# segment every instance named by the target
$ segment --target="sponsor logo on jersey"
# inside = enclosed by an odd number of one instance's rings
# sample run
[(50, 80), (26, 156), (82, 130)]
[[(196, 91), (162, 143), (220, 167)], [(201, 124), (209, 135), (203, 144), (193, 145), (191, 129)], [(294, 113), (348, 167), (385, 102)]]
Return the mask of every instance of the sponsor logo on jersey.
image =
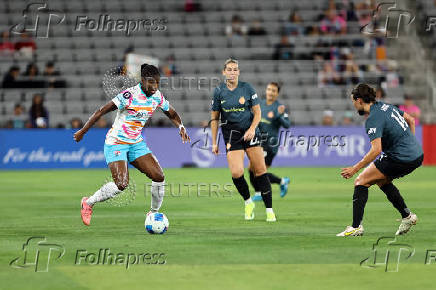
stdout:
[(221, 104), (225, 103), (227, 101), (225, 100), (221, 100)]
[(368, 130), (368, 134), (375, 134), (376, 132), (376, 128), (371, 128)]
[(381, 109), (382, 111), (386, 111), (389, 107), (389, 105), (387, 104), (383, 104), (385, 105), (382, 105)]
[(121, 151), (114, 151), (114, 155), (117, 156), (119, 156), (121, 153)]
[(251, 99), (253, 99), (253, 100), (257, 98), (258, 98), (257, 94), (253, 94), (255, 95), (252, 95)]

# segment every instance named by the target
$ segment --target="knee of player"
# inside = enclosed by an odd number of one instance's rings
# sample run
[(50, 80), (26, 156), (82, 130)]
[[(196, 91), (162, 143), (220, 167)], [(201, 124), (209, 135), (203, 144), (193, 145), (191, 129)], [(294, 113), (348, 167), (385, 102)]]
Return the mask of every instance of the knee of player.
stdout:
[(354, 186), (364, 185), (362, 183), (362, 178), (360, 176), (359, 174), (359, 176), (355, 178), (354, 182)]
[(156, 173), (158, 174), (154, 174), (152, 180), (152, 181), (157, 182), (163, 182), (165, 178), (163, 173)]
[(123, 180), (115, 182), (116, 185), (120, 191), (121, 191), (125, 190), (128, 186), (129, 182), (128, 180)]
[(232, 177), (233, 178), (238, 178), (244, 175), (244, 169), (242, 168), (238, 169), (231, 170), (233, 171), (231, 173)]

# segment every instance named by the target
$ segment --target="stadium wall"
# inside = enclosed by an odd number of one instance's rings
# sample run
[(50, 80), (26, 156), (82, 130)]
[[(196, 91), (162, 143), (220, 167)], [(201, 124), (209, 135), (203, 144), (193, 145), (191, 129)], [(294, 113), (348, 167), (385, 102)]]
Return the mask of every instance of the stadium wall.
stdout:
[[(28, 129), (18, 130), (0, 129), (0, 169), (41, 169), (74, 168), (106, 168), (103, 146), (107, 129), (91, 129), (81, 142), (77, 143), (73, 141), (73, 135), (75, 131), (63, 129)], [(362, 127), (295, 127), (290, 130), (281, 132), (279, 150), (272, 166), (285, 167), (331, 167), (351, 165), (361, 159), (369, 149), (370, 145), (367, 135)], [(163, 168), (177, 168), (184, 165), (195, 164), (200, 167), (226, 167), (225, 148), (221, 137), (219, 137), (220, 155), (214, 156), (210, 150), (210, 129), (194, 128), (187, 128), (192, 140), (191, 144), (182, 144), (177, 128), (145, 128), (144, 133), (144, 138)], [(422, 128), (418, 126), (416, 134), (419, 140), (422, 141)], [(425, 135), (436, 139), (436, 125), (430, 134)], [(431, 152), (431, 147), (426, 147), (428, 152)], [(436, 159), (426, 159), (431, 161)]]

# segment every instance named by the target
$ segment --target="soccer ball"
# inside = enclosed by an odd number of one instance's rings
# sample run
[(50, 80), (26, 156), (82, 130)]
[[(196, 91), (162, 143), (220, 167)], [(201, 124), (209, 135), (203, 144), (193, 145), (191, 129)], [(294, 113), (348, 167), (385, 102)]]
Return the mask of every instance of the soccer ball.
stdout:
[(169, 222), (166, 216), (162, 213), (156, 212), (157, 213), (152, 213), (148, 214), (145, 220), (145, 227), (148, 233), (153, 234), (164, 234), (167, 230), (169, 226)]

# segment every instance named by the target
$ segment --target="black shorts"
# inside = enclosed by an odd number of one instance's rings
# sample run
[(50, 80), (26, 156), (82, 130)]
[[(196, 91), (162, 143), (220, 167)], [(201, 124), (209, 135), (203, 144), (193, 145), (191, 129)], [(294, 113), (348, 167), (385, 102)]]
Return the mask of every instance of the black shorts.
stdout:
[(272, 162), (275, 157), (277, 153), (277, 150), (272, 150), (271, 147), (264, 145), (263, 148), (265, 160), (265, 164), (268, 166), (271, 166)]
[(222, 131), (224, 139), (226, 146), (226, 151), (244, 150), (248, 148), (253, 147), (260, 146), (261, 141), (260, 134), (257, 129), (253, 139), (246, 142), (243, 138), (245, 131), (239, 130), (228, 130), (222, 129)]
[(392, 179), (400, 178), (411, 173), (417, 168), (421, 166), (423, 161), (424, 155), (421, 156), (415, 160), (410, 162), (402, 162), (395, 160), (384, 154), (382, 154), (378, 159), (374, 161), (374, 165), (386, 176)]

